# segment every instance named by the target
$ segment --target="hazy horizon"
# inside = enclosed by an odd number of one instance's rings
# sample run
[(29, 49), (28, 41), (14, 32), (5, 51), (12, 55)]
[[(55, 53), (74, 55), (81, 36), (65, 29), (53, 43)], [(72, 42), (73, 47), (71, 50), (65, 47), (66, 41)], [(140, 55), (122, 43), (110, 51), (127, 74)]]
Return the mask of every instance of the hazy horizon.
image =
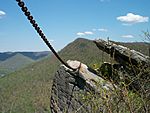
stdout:
[[(11, 52), (9, 53), (14, 52), (51, 52), (51, 50), (16, 50), (14, 51), (0, 51), (0, 53), (8, 53)], [(121, 43), (148, 43), (150, 42), (142, 41), (138, 41), (140, 42), (136, 41), (129, 41), (131, 42), (126, 41), (122, 42), (124, 41), (120, 42)], [(65, 47), (66, 45), (64, 47), (60, 48), (60, 50), (55, 50), (58, 52), (59, 51)], [(71, 43), (70, 41), (68, 44)], [(102, 39), (105, 40), (107, 39)], [(113, 41), (113, 40), (112, 39), (112, 41)]]

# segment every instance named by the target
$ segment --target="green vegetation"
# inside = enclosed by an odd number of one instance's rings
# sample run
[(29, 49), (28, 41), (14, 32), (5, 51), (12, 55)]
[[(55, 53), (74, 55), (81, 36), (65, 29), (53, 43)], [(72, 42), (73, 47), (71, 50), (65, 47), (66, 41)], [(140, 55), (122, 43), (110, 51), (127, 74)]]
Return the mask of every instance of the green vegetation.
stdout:
[(1, 90), (0, 99), (0, 111), (6, 113), (10, 112), (14, 113), (18, 113), (22, 112), (27, 113), (37, 112), (44, 111), (49, 111), (49, 104), (50, 88), (52, 80), (52, 70), (53, 72), (56, 68), (55, 65), (55, 61), (48, 58), (46, 59), (41, 61), (37, 63), (35, 63), (19, 71), (15, 72), (0, 79), (0, 92)]
[[(60, 64), (54, 56), (53, 55), (40, 61), (32, 64), (25, 68), (15, 72), (9, 75), (0, 78), (0, 112), (5, 113), (35, 113), (33, 112), (40, 113), (46, 113), (50, 112), (50, 94), (53, 77)], [(104, 53), (98, 49), (92, 41), (80, 38), (71, 43), (64, 48), (59, 53), (62, 58), (66, 60), (78, 60), (90, 66), (94, 64), (100, 65), (102, 61), (108, 61), (110, 60), (109, 56)]]
[(29, 64), (33, 63), (35, 61), (23, 55), (18, 53), (19, 54), (15, 54), (17, 55), (11, 57), (4, 61), (0, 63), (0, 75), (5, 75), (12, 72), (18, 70), (16, 69), (20, 69), (28, 65)]
[[(138, 71), (135, 76), (128, 75), (124, 73), (125, 75), (123, 76), (118, 70), (112, 69), (113, 72), (111, 76), (110, 75), (110, 69), (109, 71), (110, 67), (108, 69), (108, 65), (107, 64), (104, 70), (102, 71), (106, 72), (102, 74), (100, 70), (98, 73), (113, 84), (111, 85), (114, 85), (114, 89), (112, 90), (107, 90), (103, 88), (101, 88), (100, 83), (98, 83), (96, 84), (99, 89), (97, 92), (92, 92), (94, 91), (88, 92), (84, 92), (86, 93), (81, 92), (76, 95), (82, 100), (84, 106), (81, 106), (78, 110), (78, 111), (82, 110), (82, 107), (87, 106), (89, 107), (91, 111), (89, 112), (93, 113), (97, 113), (101, 112), (108, 113), (149, 113), (150, 111), (150, 98), (149, 100), (150, 92), (150, 77), (149, 79), (150, 71), (150, 67), (144, 68), (146, 69), (140, 69), (142, 68), (138, 67)], [(117, 81), (115, 81), (114, 77), (117, 77)], [(119, 75), (121, 77), (118, 77), (118, 73)], [(140, 87), (137, 89), (135, 88)], [(127, 80), (128, 78), (128, 82)]]
[(146, 42), (135, 42), (133, 43), (119, 43), (122, 45), (128, 47), (128, 48), (133, 49), (140, 52), (141, 53), (148, 56), (149, 54), (149, 45), (150, 43)]
[(0, 53), (0, 76), (4, 76), (18, 70), (27, 66), (32, 63), (43, 59), (44, 58), (45, 58), (50, 55), (51, 55), (50, 52), (45, 51), (43, 52), (8, 52)]
[[(83, 106), (82, 106), (76, 111), (75, 112), (82, 110), (82, 107), (87, 106), (92, 109), (88, 112), (95, 113), (103, 112), (108, 113), (149, 113), (150, 111), (150, 67), (144, 67), (139, 64), (138, 66), (134, 66), (131, 64), (127, 64), (129, 65), (128, 69), (123, 70), (121, 71), (125, 73), (120, 73), (119, 69), (114, 69), (113, 67), (113, 63), (109, 64), (104, 64), (100, 66), (97, 65), (99, 64), (95, 64), (95, 69), (99, 75), (104, 76), (102, 77), (109, 81), (114, 85), (114, 91), (104, 89), (100, 87), (100, 83), (97, 83), (97, 88), (100, 88), (97, 93), (92, 91), (90, 92), (84, 92), (86, 93), (81, 92), (77, 94), (82, 101), (83, 102)], [(149, 47), (149, 43), (143, 43), (139, 42), (141, 43), (119, 43), (117, 44), (123, 45), (141, 52), (142, 53), (148, 55)], [(126, 71), (130, 71), (127, 74)], [(118, 85), (116, 86), (114, 84)]]
[(60, 56), (61, 56), (67, 61), (68, 59), (72, 60), (76, 60), (80, 61), (85, 64), (91, 66), (94, 64), (101, 64), (102, 60), (108, 61), (110, 60), (109, 56), (105, 53), (104, 53), (97, 48), (95, 44), (91, 41), (86, 39), (80, 38), (79, 38), (73, 42), (69, 44), (63, 49), (62, 49), (60, 53), (59, 51)]

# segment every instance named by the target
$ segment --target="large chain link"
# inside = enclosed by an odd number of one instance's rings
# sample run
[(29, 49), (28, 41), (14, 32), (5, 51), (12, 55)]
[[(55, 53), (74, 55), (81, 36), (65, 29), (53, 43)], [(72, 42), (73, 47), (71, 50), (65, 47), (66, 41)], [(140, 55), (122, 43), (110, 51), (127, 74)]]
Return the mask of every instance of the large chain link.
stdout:
[(65, 62), (63, 61), (54, 49), (49, 42), (41, 29), (38, 25), (36, 21), (34, 19), (27, 7), (26, 7), (24, 2), (21, 0), (15, 0), (19, 3), (18, 4), (23, 12), (24, 12), (25, 15), (32, 25), (36, 31), (43, 40), (45, 43), (53, 53), (59, 61), (67, 67), (75, 71), (77, 69), (75, 69), (71, 67)]

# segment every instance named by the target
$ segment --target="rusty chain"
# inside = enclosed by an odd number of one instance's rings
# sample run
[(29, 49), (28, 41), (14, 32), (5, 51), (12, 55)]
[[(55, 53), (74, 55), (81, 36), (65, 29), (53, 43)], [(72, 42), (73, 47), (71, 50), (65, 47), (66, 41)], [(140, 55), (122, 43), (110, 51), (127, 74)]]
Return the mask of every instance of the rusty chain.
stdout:
[(24, 13), (24, 14), (30, 22), (31, 24), (42, 39), (49, 48), (60, 62), (63, 64), (68, 68), (72, 69), (74, 71), (78, 70), (71, 67), (65, 62), (61, 59), (61, 58), (57, 53), (50, 43), (47, 39), (43, 32), (33, 17), (28, 9), (25, 5), (25, 3), (21, 0), (16, 0), (19, 6)]

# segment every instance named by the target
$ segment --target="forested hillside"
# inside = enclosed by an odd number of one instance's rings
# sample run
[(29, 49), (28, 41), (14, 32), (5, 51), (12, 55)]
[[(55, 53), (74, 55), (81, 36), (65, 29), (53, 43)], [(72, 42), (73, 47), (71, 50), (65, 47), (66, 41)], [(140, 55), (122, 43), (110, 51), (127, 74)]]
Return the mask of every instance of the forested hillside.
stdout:
[[(60, 64), (56, 58), (53, 55), (38, 62), (32, 64), (25, 68), (11, 74), (7, 76), (0, 78), (0, 93), (1, 91), (0, 98), (0, 111), (2, 112), (9, 113), (7, 112), (17, 113), (26, 112), (24, 113), (41, 112), (49, 112), (50, 110), (50, 104), (51, 86), (54, 74), (58, 68)], [(94, 43), (90, 40), (79, 38), (69, 44), (59, 52), (60, 56), (66, 61), (70, 59), (73, 60), (78, 60), (90, 66), (91, 66), (96, 63), (96, 64), (100, 64), (102, 62), (102, 58), (103, 56), (103, 61), (110, 60), (109, 56), (104, 53), (98, 49)], [(144, 45), (144, 42), (141, 47), (142, 51), (145, 50), (145, 54), (147, 49), (147, 45)], [(128, 43), (128, 47), (129, 45), (137, 50), (137, 46), (131, 46), (136, 43), (131, 43), (131, 45), (129, 44)], [(139, 45), (138, 46), (140, 49)]]

